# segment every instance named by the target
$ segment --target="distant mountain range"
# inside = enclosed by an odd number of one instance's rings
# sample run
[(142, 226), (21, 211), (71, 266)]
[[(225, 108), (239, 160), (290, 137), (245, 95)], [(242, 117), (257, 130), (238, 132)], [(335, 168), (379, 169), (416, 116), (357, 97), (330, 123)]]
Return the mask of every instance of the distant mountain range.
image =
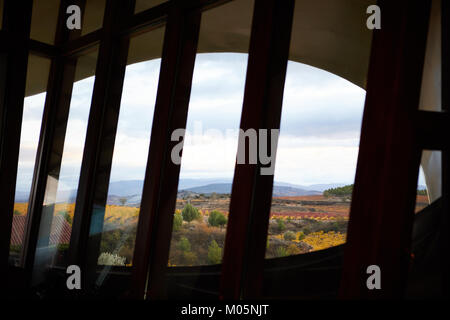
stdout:
[[(301, 187), (295, 187), (287, 185), (281, 185), (276, 182), (273, 191), (273, 195), (277, 197), (280, 196), (294, 196), (315, 195), (319, 195), (323, 193), (320, 191), (308, 189)], [(185, 191), (189, 191), (194, 193), (203, 194), (219, 193), (220, 194), (227, 194), (231, 193), (232, 185), (231, 183), (217, 183), (215, 184), (210, 184), (202, 186), (184, 189), (181, 190)]]
[[(143, 185), (143, 180), (125, 180), (110, 183), (109, 188), (108, 204), (121, 204), (121, 199), (126, 198), (126, 205), (133, 206), (140, 204)], [(179, 184), (179, 190), (185, 192), (195, 194), (210, 194), (212, 193), (227, 194), (231, 193), (232, 179), (180, 179)], [(274, 185), (273, 194), (275, 197), (286, 196), (320, 195), (324, 190), (346, 185), (342, 183), (324, 184), (317, 184), (305, 186), (275, 181)], [(76, 199), (76, 190), (65, 190), (59, 192), (57, 197), (56, 202), (74, 202)], [(16, 191), (15, 202), (28, 202), (29, 193), (22, 191)]]

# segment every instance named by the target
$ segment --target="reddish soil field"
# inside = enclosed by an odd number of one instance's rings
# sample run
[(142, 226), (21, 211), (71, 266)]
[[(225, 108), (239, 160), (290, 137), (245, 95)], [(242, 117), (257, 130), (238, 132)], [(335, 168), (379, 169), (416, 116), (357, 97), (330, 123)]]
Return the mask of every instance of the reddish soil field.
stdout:
[(334, 219), (339, 218), (348, 218), (348, 213), (332, 212), (273, 212), (272, 211), (271, 216), (275, 217), (279, 216), (283, 216), (283, 217), (287, 216), (291, 217), (295, 219), (308, 218), (329, 218), (327, 219), (332, 218)]
[(322, 195), (313, 195), (311, 196), (296, 196), (278, 197), (274, 197), (278, 199), (293, 200), (297, 200), (316, 201), (322, 201), (327, 199)]

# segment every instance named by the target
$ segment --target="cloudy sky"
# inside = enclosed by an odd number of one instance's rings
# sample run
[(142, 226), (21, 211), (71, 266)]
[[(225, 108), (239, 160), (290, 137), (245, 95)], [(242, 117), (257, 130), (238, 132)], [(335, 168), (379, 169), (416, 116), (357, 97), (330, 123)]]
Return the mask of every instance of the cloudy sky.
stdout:
[[(304, 64), (289, 62), (283, 104), (282, 119), (275, 171), (275, 180), (304, 185), (323, 183), (352, 183), (355, 172), (365, 91), (344, 79), (322, 70)], [(196, 60), (188, 118), (187, 131), (182, 160), (181, 178), (232, 178), (237, 148), (237, 135), (242, 107), (247, 59), (246, 54), (224, 53), (220, 54), (199, 54)], [(160, 59), (130, 65), (127, 67), (111, 176), (111, 181), (138, 179), (143, 179), (147, 157), (152, 123), (154, 107), (159, 71)], [(81, 162), (94, 77), (75, 83), (72, 99), (61, 173), (61, 187), (65, 189), (76, 188)], [(45, 93), (26, 98), (25, 103), (18, 177), (18, 190), (27, 190), (30, 186)]]

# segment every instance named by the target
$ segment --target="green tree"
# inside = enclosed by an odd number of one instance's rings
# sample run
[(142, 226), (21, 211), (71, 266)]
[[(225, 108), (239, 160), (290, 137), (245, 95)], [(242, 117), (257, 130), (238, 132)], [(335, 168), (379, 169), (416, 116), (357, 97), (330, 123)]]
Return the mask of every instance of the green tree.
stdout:
[(336, 196), (334, 197), (351, 197), (353, 190), (353, 184), (349, 185), (347, 185), (342, 187), (332, 188), (325, 190), (322, 194), (326, 197)]
[(175, 213), (173, 221), (173, 230), (175, 231), (179, 231), (181, 228), (183, 222), (183, 218), (181, 214), (182, 213)]
[(181, 251), (186, 252), (192, 251), (191, 250), (191, 245), (189, 241), (186, 237), (181, 237), (181, 238), (178, 244), (178, 247)]
[(221, 227), (222, 227), (227, 223), (227, 219), (225, 216), (225, 215), (218, 211), (214, 210), (209, 214), (208, 222), (210, 226)]
[(21, 212), (17, 210), (14, 210), (13, 213), (15, 215), (21, 215)]
[(198, 209), (193, 206), (189, 203), (183, 208), (182, 213), (183, 220), (189, 223), (194, 220), (199, 218), (200, 217), (200, 213)]
[(208, 248), (208, 261), (212, 264), (218, 264), (221, 262), (222, 258), (222, 248), (220, 248), (215, 240), (213, 240)]
[(119, 198), (119, 202), (120, 202), (123, 207), (127, 201), (127, 198), (123, 197), (121, 198)]
[(276, 219), (277, 223), (277, 227), (279, 232), (283, 232), (286, 228), (284, 221), (280, 218), (278, 218)]

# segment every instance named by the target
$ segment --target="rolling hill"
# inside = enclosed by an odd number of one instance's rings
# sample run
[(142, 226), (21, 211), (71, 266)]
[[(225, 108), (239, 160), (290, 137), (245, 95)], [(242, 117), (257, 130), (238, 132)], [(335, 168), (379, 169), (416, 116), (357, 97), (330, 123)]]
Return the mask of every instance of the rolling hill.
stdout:
[[(108, 204), (115, 205), (120, 205), (122, 201), (122, 197), (126, 199), (125, 206), (137, 206), (140, 204), (143, 185), (143, 180), (126, 180), (122, 181), (110, 182), (108, 193)], [(180, 193), (197, 194), (209, 194), (214, 193), (223, 194), (227, 194), (231, 193), (232, 179), (221, 178), (216, 179), (180, 179), (179, 184), (179, 189)], [(273, 194), (275, 197), (294, 196), (321, 195), (324, 189), (345, 185), (340, 183), (328, 184), (321, 184), (305, 186), (276, 181), (274, 184)], [(72, 204), (76, 199), (76, 190), (63, 190), (58, 193), (57, 199), (57, 203), (67, 202)], [(18, 190), (16, 194), (15, 202), (28, 202), (29, 192)]]

